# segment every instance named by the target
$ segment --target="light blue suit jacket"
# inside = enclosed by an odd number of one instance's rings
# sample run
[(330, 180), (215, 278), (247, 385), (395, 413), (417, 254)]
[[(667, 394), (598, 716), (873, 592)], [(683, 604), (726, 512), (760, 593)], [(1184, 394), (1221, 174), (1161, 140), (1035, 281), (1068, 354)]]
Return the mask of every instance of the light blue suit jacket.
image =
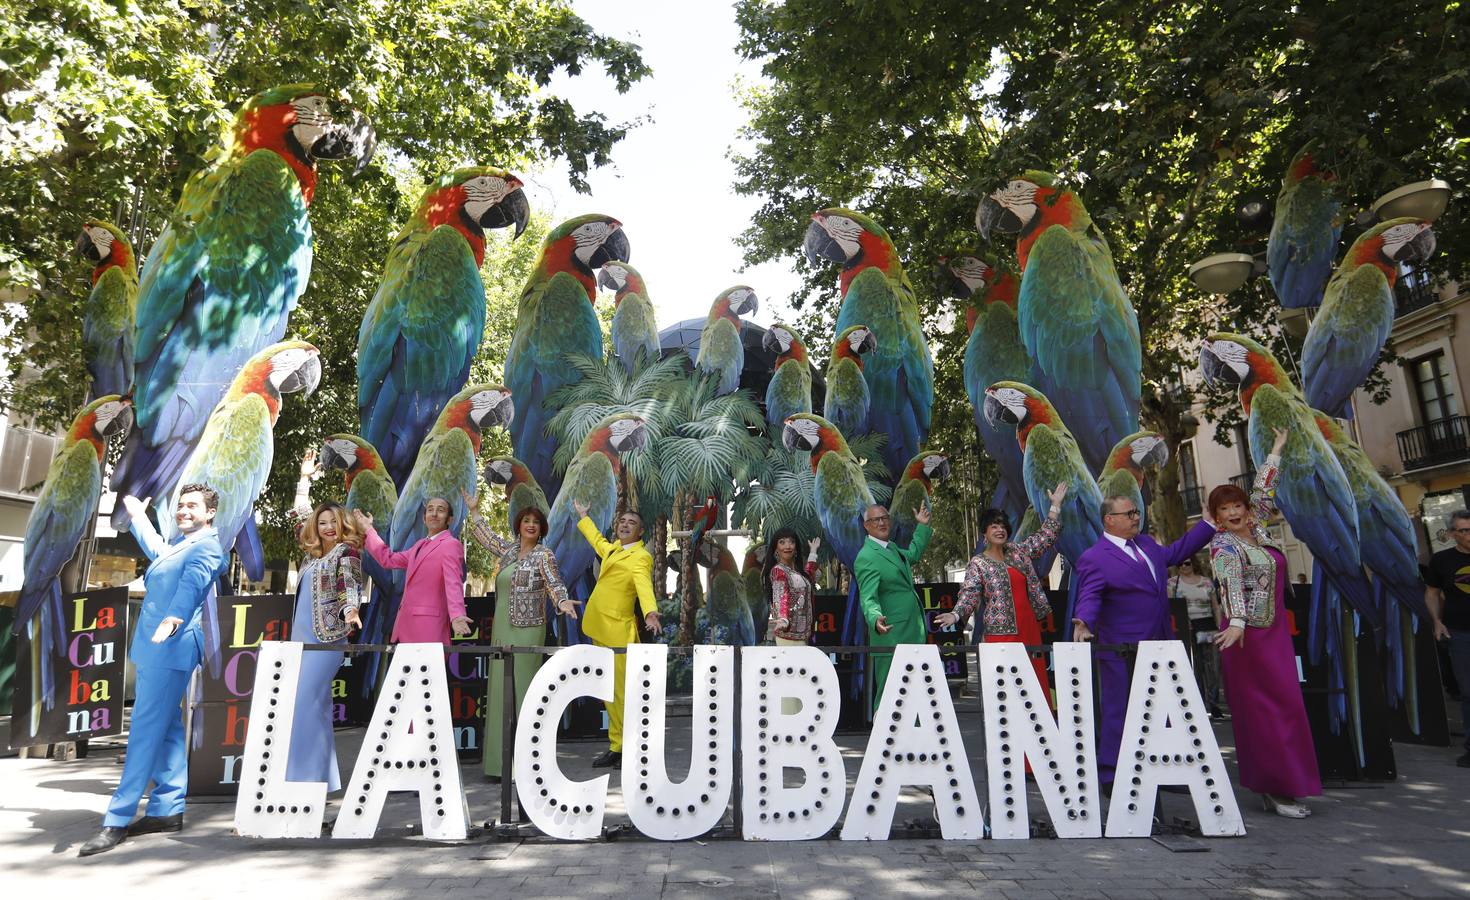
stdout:
[[(151, 562), (144, 576), (145, 595), (130, 651), (130, 658), (136, 668), (151, 667), (190, 671), (198, 665), (203, 653), (201, 618), (204, 604), (225, 558), (213, 526), (186, 536), (180, 536), (171, 544), (161, 537), (145, 516), (132, 516), (130, 530)], [(168, 640), (155, 644), (151, 638), (166, 617), (176, 617), (184, 622)]]

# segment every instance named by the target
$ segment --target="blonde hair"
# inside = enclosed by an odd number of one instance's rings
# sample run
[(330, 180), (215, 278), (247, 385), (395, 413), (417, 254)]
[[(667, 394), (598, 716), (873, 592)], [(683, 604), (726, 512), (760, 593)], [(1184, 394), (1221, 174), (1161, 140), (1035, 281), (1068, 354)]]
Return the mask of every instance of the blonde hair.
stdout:
[(337, 518), (338, 526), (338, 541), (358, 550), (362, 548), (365, 536), (358, 529), (355, 521), (339, 503), (325, 502), (315, 506), (308, 518), (303, 523), (299, 535), (299, 543), (303, 551), (310, 557), (319, 558), (323, 555), (322, 543), (317, 530), (317, 523), (321, 514), (326, 511), (332, 511)]

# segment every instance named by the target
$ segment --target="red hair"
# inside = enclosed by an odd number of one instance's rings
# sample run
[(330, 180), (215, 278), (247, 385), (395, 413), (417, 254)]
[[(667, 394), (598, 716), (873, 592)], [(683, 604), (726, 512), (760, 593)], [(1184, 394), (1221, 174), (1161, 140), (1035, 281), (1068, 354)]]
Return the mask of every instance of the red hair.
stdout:
[(1212, 519), (1217, 518), (1217, 510), (1225, 504), (1238, 502), (1250, 510), (1250, 499), (1246, 491), (1234, 484), (1227, 483), (1215, 487), (1207, 497), (1207, 507)]

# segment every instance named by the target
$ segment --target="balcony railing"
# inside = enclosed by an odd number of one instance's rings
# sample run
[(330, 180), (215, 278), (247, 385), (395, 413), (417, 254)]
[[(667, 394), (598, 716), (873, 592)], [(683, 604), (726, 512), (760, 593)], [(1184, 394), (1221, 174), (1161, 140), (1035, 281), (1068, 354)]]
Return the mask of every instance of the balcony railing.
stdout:
[(1428, 272), (1420, 270), (1403, 273), (1397, 280), (1394, 287), (1395, 307), (1395, 317), (1404, 315), (1436, 302), (1437, 294), (1434, 289)]
[(1182, 502), (1186, 516), (1194, 516), (1200, 513), (1202, 506), (1202, 489), (1196, 485), (1192, 487), (1186, 487), (1181, 490)]
[(1398, 432), (1397, 439), (1400, 456), (1406, 470), (1419, 469), (1464, 460), (1470, 460), (1470, 416), (1452, 416), (1430, 422), (1422, 426)]
[(1256, 476), (1256, 470), (1252, 469), (1244, 473), (1230, 477), (1230, 482), (1248, 493), (1252, 490)]

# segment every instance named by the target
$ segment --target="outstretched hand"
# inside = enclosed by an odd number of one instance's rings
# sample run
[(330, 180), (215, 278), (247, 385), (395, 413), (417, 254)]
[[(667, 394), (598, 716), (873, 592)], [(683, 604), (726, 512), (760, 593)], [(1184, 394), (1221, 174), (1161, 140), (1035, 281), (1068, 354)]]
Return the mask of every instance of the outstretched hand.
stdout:
[(361, 531), (366, 532), (373, 530), (374, 524), (373, 516), (369, 513), (361, 509), (356, 509), (352, 511), (355, 523)]
[(313, 448), (309, 448), (304, 454), (300, 464), (299, 471), (300, 477), (308, 479), (315, 480), (319, 470), (317, 459), (317, 451)]
[(1048, 493), (1048, 497), (1052, 508), (1059, 509), (1069, 489), (1069, 485), (1065, 482), (1060, 482), (1054, 490)]
[(924, 503), (919, 507), (913, 510), (913, 514), (915, 521), (919, 524), (926, 525), (930, 524), (932, 514), (928, 503)]
[(145, 501), (129, 494), (124, 494), (120, 501), (130, 517), (136, 518), (141, 517), (146, 517), (147, 505)]
[(809, 542), (809, 551), (810, 555), (814, 556), (817, 554), (821, 544), (821, 537), (811, 538)]
[(1286, 429), (1277, 428), (1273, 429), (1274, 441), (1272, 447), (1272, 455), (1279, 455), (1281, 451), (1284, 447), (1289, 437), (1289, 433)]
[(586, 517), (590, 508), (585, 504), (578, 501), (574, 500), (572, 504), (579, 518)]

